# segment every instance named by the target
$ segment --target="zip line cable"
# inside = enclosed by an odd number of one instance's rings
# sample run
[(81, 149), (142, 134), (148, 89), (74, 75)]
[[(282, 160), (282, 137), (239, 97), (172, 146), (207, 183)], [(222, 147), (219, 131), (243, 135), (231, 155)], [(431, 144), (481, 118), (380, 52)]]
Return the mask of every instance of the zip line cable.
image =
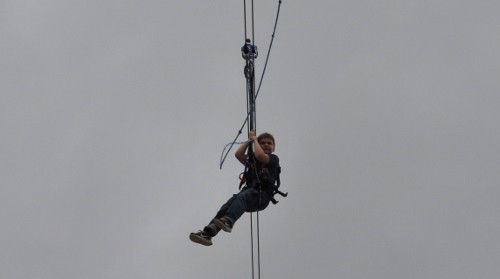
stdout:
[[(255, 101), (259, 94), (267, 67), (272, 47), (276, 32), (278, 22), (280, 13), (280, 8), (283, 0), (279, 0), (273, 31), (267, 53), (265, 62), (262, 73), (260, 78), (258, 87), (255, 96)], [(237, 135), (232, 142), (227, 144), (224, 148), (222, 153), (219, 167), (222, 169), (223, 164), (234, 144), (241, 144), (236, 142), (241, 134), (243, 129), (247, 123), (250, 112), (248, 112), (243, 123), (238, 131)], [(245, 23), (244, 22), (245, 29), (245, 39), (247, 38), (246, 9), (246, 0), (245, 1), (244, 13)], [(230, 148), (226, 151), (227, 146)]]
[[(258, 55), (257, 46), (255, 45), (254, 12), (254, 1), (252, 0), (251, 5), (252, 40), (245, 36), (245, 44), (242, 48), (242, 56), (246, 61), (246, 65), (244, 69), (244, 73), (246, 78), (247, 108), (247, 116), (244, 123), (247, 123), (248, 133), (252, 130), (256, 131), (256, 108), (255, 101), (262, 82), (269, 57), (274, 37), (281, 4), (281, 0), (279, 2), (277, 15), (271, 41), (266, 59), (265, 65), (259, 84), (259, 89), (256, 94), (255, 87), (255, 66), (254, 62)], [(248, 163), (250, 167), (253, 163), (255, 174), (257, 188), (258, 186), (259, 206), (261, 203), (261, 193), (262, 189), (260, 184), (258, 170), (256, 166), (256, 160), (253, 148), (253, 143), (248, 144), (248, 155), (249, 153)], [(256, 235), (257, 247), (257, 271), (258, 279), (261, 277), (260, 250), (260, 238), (259, 213), (257, 210), (256, 215), (257, 237)], [(253, 279), (255, 278), (254, 232), (253, 223), (253, 213), (250, 213), (251, 237), (251, 256), (252, 278)], [(245, 34), (247, 34), (246, 25), (247, 18), (246, 9), (246, 0), (244, 0), (245, 12)], [(238, 134), (238, 137), (241, 133), (241, 128)], [(247, 170), (248, 166), (246, 166), (245, 171)]]
[[(247, 1), (244, 0), (244, 25), (245, 45), (241, 48), (243, 58), (247, 61), (244, 70), (246, 81), (247, 105), (247, 115), (236, 136), (233, 141), (227, 144), (222, 151), (219, 169), (222, 169), (223, 164), (234, 144), (243, 144), (248, 143), (248, 155), (249, 153), (248, 163), (245, 167), (245, 171), (252, 169), (248, 165), (254, 165), (253, 169), (255, 170), (256, 182), (258, 186), (259, 196), (259, 205), (261, 202), (261, 188), (257, 168), (255, 167), (256, 159), (253, 150), (253, 145), (252, 141), (236, 142), (246, 124), (249, 131), (256, 130), (256, 113), (255, 102), (261, 88), (263, 80), (267, 67), (277, 28), (282, 0), (279, 0), (274, 26), (263, 69), (260, 78), (257, 90), (255, 90), (255, 66), (254, 61), (258, 55), (257, 47), (255, 45), (255, 32), (254, 1), (251, 0), (251, 40), (248, 36), (248, 28), (247, 23), (248, 19), (247, 12)], [(261, 274), (260, 255), (260, 236), (259, 213), (257, 210), (256, 215), (257, 269), (257, 278), (260, 279)], [(255, 279), (254, 230), (253, 214), (250, 213), (251, 245), (251, 257), (252, 279)]]
[[(246, 37), (244, 46), (241, 48), (242, 56), (245, 60), (244, 74), (246, 79), (247, 121), (248, 134), (252, 130), (256, 131), (256, 117), (255, 94), (255, 60), (258, 55), (257, 47), (254, 38), (255, 34), (254, 27), (254, 1), (251, 0), (251, 11), (252, 39)], [(256, 165), (256, 160), (253, 148), (255, 143), (251, 142), (248, 146), (248, 161), (244, 171), (249, 171), (254, 170), (258, 183), (258, 171)], [(250, 232), (251, 238), (250, 245), (251, 243), (251, 261), (252, 279), (255, 279), (255, 263), (254, 246), (253, 225), (253, 214), (250, 212), (250, 224), (251, 228)], [(260, 259), (257, 255), (258, 278), (260, 279)], [(260, 184), (257, 183), (259, 194), (259, 205), (260, 203), (260, 197), (261, 193)], [(258, 242), (257, 244), (258, 255), (260, 250)], [(245, 11), (245, 22), (247, 21), (247, 15)], [(247, 5), (246, 0), (244, 0), (245, 9)], [(257, 225), (259, 222), (258, 213), (257, 215)], [(246, 26), (245, 28), (245, 33), (247, 33)], [(257, 234), (259, 233), (257, 229)]]

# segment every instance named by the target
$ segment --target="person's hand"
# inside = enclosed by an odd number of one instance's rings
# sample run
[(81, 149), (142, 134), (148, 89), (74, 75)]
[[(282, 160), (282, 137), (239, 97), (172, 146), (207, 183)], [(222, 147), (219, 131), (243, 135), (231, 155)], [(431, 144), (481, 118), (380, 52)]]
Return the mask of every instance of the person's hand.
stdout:
[(257, 138), (255, 130), (251, 130), (249, 133), (249, 139), (253, 141), (256, 141), (257, 139)]

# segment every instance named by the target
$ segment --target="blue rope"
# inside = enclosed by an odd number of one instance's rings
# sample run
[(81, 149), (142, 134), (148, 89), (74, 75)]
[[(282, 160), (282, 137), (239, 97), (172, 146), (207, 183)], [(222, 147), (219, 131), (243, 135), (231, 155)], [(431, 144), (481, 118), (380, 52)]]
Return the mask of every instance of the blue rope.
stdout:
[[(264, 76), (267, 66), (270, 55), (271, 50), (275, 36), (277, 26), (280, 12), (280, 8), (283, 0), (279, 0), (275, 22), (272, 35), (271, 34), (271, 39), (267, 54), (266, 59), (260, 79), (258, 88), (256, 92), (255, 99), (256, 100), (260, 91)], [(233, 141), (231, 143), (227, 144), (222, 153), (221, 158), (220, 165), (220, 169), (222, 169), (223, 164), (228, 154), (236, 142), (236, 141), (241, 134), (243, 129), (247, 123), (250, 112), (248, 112), (242, 125)], [(226, 153), (224, 154), (225, 148), (226, 150), (227, 146), (230, 146)]]
[(222, 168), (222, 163), (223, 165), (224, 160), (228, 153), (227, 152), (224, 157), (224, 154), (225, 150), (229, 147), (227, 146), (231, 146), (231, 147), (235, 144), (244, 144), (249, 143), (252, 141), (250, 140), (243, 142), (238, 142), (234, 141), (227, 144), (225, 146), (223, 149), (221, 156), (220, 164), (220, 168)]
[(266, 60), (264, 65), (263, 72), (262, 72), (258, 88), (256, 94), (255, 99), (257, 98), (258, 94), (259, 94), (263, 79), (267, 66), (270, 55), (271, 50), (275, 36), (277, 26), (280, 12), (280, 7), (282, 2), (283, 1), (279, 0), (279, 3), (276, 16), (275, 22), (272, 35), (270, 36), (272, 37), (270, 43), (268, 50), (268, 52), (266, 56)]

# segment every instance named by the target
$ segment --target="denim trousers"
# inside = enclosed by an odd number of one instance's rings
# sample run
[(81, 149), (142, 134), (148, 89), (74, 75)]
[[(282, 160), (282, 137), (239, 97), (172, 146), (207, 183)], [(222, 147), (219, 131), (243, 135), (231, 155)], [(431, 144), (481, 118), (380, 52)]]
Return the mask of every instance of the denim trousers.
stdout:
[(253, 187), (245, 188), (238, 193), (233, 195), (220, 209), (210, 223), (206, 226), (204, 230), (212, 236), (214, 236), (221, 230), (216, 227), (213, 221), (214, 219), (223, 217), (225, 216), (230, 218), (233, 222), (233, 224), (246, 212), (254, 212), (264, 210), (269, 204), (271, 196), (265, 191), (260, 191)]

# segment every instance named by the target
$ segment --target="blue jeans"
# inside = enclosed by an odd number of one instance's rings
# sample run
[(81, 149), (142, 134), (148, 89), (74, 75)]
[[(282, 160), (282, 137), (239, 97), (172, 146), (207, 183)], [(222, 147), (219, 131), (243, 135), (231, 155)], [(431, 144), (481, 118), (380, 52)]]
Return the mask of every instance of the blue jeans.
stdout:
[(254, 212), (264, 210), (269, 204), (271, 196), (265, 191), (261, 191), (259, 196), (259, 190), (253, 187), (249, 188), (245, 188), (238, 193), (233, 195), (219, 210), (214, 218), (204, 229), (209, 235), (214, 236), (221, 230), (216, 227), (213, 221), (214, 219), (223, 217), (225, 216), (230, 218), (233, 222), (233, 224), (246, 212)]

